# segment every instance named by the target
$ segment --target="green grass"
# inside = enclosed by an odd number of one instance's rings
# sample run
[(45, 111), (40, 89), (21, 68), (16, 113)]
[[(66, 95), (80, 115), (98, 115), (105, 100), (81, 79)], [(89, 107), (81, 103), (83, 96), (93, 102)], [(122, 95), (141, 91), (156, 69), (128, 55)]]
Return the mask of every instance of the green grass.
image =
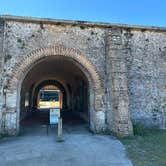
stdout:
[(134, 166), (166, 166), (166, 131), (157, 129), (149, 129), (141, 128), (141, 126), (134, 126), (134, 128), (135, 136), (134, 136), (130, 138), (125, 138), (121, 139), (121, 142), (125, 145), (128, 155), (129, 158), (131, 159)]

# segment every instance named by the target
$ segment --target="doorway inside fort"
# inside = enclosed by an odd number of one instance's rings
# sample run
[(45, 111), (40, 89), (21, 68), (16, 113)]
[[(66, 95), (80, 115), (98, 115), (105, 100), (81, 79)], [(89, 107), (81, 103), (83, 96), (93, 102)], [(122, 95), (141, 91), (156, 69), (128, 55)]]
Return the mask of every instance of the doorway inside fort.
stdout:
[(87, 77), (79, 67), (74, 60), (66, 57), (58, 56), (50, 56), (40, 60), (38, 63), (34, 64), (27, 74), (22, 83), (21, 89), (20, 102), (20, 126), (45, 125), (49, 124), (49, 112), (50, 108), (60, 108), (61, 117), (63, 118), (63, 123), (67, 125), (78, 125), (86, 123), (89, 124), (90, 120), (90, 116), (89, 92), (89, 83)]

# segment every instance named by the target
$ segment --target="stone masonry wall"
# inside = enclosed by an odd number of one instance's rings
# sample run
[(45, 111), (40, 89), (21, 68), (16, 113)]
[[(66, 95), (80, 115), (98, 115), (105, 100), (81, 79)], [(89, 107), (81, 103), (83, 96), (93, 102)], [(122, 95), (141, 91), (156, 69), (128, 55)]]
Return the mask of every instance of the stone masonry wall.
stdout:
[(105, 75), (105, 38), (105, 30), (100, 28), (91, 28), (82, 26), (54, 25), (48, 24), (30, 23), (26, 23), (10, 21), (6, 23), (6, 29), (8, 36), (5, 43), (6, 53), (6, 63), (5, 65), (6, 71), (10, 72), (10, 69), (12, 65), (20, 56), (24, 56), (39, 48), (45, 48), (50, 46), (63, 45), (69, 48), (74, 48), (79, 50), (86, 55), (89, 60), (95, 65), (97, 69), (100, 73), (101, 78), (104, 79)]
[[(111, 86), (117, 78), (112, 79), (114, 71), (110, 72), (116, 67), (120, 74), (125, 72), (125, 66), (122, 62), (124, 58), (127, 69), (128, 87), (129, 101), (129, 105), (130, 115), (133, 123), (141, 123), (144, 125), (149, 127), (154, 126), (161, 128), (166, 128), (166, 32), (164, 31), (144, 30), (138, 29), (134, 30), (129, 28), (114, 28), (110, 28), (107, 35), (108, 41), (107, 49), (112, 62), (107, 61), (107, 66), (108, 71), (107, 73), (108, 77), (107, 84), (108, 94), (110, 97), (113, 89), (115, 89)], [(114, 115), (114, 109), (112, 112), (108, 112), (108, 121), (110, 127), (115, 123), (111, 119)], [(122, 85), (119, 89), (124, 90), (125, 83), (122, 78), (121, 80)], [(115, 93), (112, 97), (114, 101)], [(116, 118), (121, 119), (116, 114)], [(123, 97), (127, 98), (123, 93)], [(111, 103), (108, 104), (111, 105)], [(122, 114), (119, 115), (122, 116)]]
[[(26, 58), (34, 58), (34, 56), (30, 57), (26, 56), (38, 49), (44, 50), (44, 48), (51, 48), (51, 46), (63, 46), (67, 48), (70, 48), (78, 50), (92, 63), (95, 68), (101, 79), (103, 84), (103, 88), (100, 95), (96, 90), (99, 96), (95, 96), (96, 98), (95, 106), (100, 105), (101, 101), (104, 95), (102, 97), (102, 92), (105, 87), (105, 42), (105, 29), (103, 29), (96, 27), (91, 28), (86, 26), (64, 25), (63, 26), (59, 24), (55, 25), (39, 23), (28, 23), (13, 21), (6, 21), (6, 28), (5, 49), (5, 58), (4, 71), (5, 69), (3, 80), (4, 83), (3, 86), (9, 85), (4, 80), (8, 78), (14, 71), (13, 69), (19, 60), (19, 59), (24, 57)], [(7, 92), (6, 98), (6, 111), (4, 111), (5, 117), (3, 118), (5, 123), (6, 128), (5, 129), (5, 133), (16, 133), (16, 131), (19, 127), (19, 114), (18, 110), (15, 106), (17, 102), (17, 89), (16, 85), (12, 91)], [(105, 128), (105, 114), (97, 113), (94, 119), (101, 119), (96, 122), (96, 128)], [(98, 117), (99, 114), (104, 116), (100, 117)], [(102, 127), (100, 121), (102, 120)], [(89, 65), (86, 64), (82, 66)], [(103, 112), (106, 110), (102, 110)], [(31, 59), (28, 60), (31, 61)]]
[(107, 65), (107, 89), (108, 101), (110, 101), (109, 106), (111, 106), (110, 110), (113, 110), (107, 113), (108, 117), (108, 122), (110, 130), (111, 130), (118, 135), (125, 136), (132, 135), (133, 131), (129, 110), (129, 99), (128, 88), (127, 71), (124, 53), (124, 50), (122, 31), (120, 28), (109, 28), (107, 34), (107, 54), (108, 58)]
[[(75, 25), (73, 21), (71, 24), (63, 24), (60, 22), (55, 24), (40, 22), (34, 22), (27, 21), (5, 20), (5, 26), (3, 21), (0, 21), (0, 72), (1, 99), (0, 103), (1, 107), (1, 112), (4, 112), (3, 117), (0, 113), (0, 119), (4, 119), (0, 126), (2, 126), (11, 133), (15, 130), (12, 126), (16, 126), (16, 111), (3, 111), (2, 105), (6, 102), (9, 107), (14, 107), (17, 99), (16, 89), (11, 96), (5, 96), (7, 89), (8, 82), (6, 82), (7, 78), (13, 71), (14, 64), (22, 57), (25, 57), (35, 50), (60, 45), (78, 50), (85, 55), (88, 60), (94, 65), (102, 81), (105, 94), (105, 97), (102, 102), (105, 107), (107, 129), (121, 135), (126, 136), (132, 134), (132, 126), (131, 119), (134, 124), (138, 122), (148, 126), (156, 126), (162, 128), (166, 128), (166, 30), (164, 30), (149, 28), (130, 27), (117, 25), (98, 25), (88, 26), (83, 23)], [(98, 116), (101, 116), (99, 111)]]
[(4, 21), (1, 21), (0, 19), (0, 73), (2, 73), (3, 69), (3, 48), (4, 34)]
[(3, 104), (2, 99), (3, 101), (2, 94), (2, 89), (1, 91), (2, 83), (3, 70), (4, 56), (3, 46), (4, 38), (4, 21), (0, 20), (0, 130), (1, 132), (2, 120), (2, 111), (3, 107), (2, 102)]
[(166, 128), (166, 32), (145, 31), (132, 30), (129, 34), (129, 37), (125, 37), (124, 39), (129, 38), (130, 44), (128, 44), (128, 50), (126, 55), (126, 59), (128, 67), (129, 90), (130, 102), (130, 109), (132, 120), (135, 122), (140, 122), (147, 126), (157, 126), (161, 128)]

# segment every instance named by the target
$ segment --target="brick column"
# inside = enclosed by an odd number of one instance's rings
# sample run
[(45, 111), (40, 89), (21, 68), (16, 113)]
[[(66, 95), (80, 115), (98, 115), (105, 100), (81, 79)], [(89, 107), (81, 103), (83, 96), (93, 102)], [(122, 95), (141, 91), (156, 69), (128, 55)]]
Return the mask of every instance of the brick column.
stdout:
[(108, 83), (108, 95), (110, 95), (112, 110), (112, 119), (109, 128), (115, 133), (119, 136), (126, 136), (131, 135), (133, 134), (132, 125), (130, 118), (129, 107), (128, 84), (127, 76), (127, 72), (124, 55), (123, 54), (123, 46), (121, 29), (119, 28), (111, 28), (108, 30), (107, 37), (107, 49), (108, 63), (107, 67)]

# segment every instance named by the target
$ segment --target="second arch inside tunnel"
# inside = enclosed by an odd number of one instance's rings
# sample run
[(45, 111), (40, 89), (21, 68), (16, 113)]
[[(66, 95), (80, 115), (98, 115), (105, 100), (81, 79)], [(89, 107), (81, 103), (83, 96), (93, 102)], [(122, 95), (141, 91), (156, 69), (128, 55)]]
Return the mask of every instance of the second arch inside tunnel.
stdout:
[[(50, 57), (46, 57), (39, 62), (34, 65), (29, 71), (24, 79), (22, 83), (20, 99), (20, 120), (21, 124), (27, 125), (34, 124), (49, 124), (49, 107), (59, 107), (61, 111), (61, 115), (64, 123), (76, 123), (74, 124), (85, 122), (89, 124), (90, 120), (90, 106), (89, 99), (90, 101), (89, 81), (84, 73), (77, 63), (72, 59), (67, 57), (55, 56)], [(48, 96), (52, 93), (52, 97), (49, 97), (42, 98), (42, 94), (50, 93)], [(52, 101), (53, 105), (49, 105)], [(41, 105), (44, 103), (44, 106)]]

